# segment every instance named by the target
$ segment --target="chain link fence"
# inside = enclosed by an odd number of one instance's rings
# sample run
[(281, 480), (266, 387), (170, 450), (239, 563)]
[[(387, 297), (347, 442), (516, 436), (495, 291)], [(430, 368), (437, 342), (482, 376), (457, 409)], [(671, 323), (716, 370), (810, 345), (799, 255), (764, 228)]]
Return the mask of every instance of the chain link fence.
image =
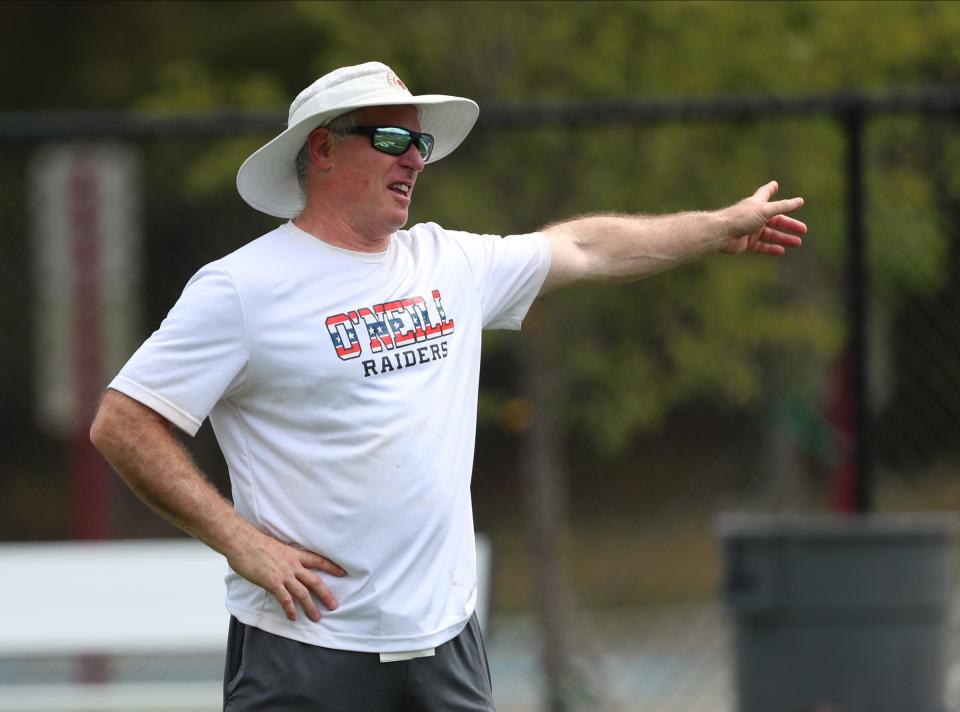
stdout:
[[(486, 337), (473, 491), (477, 526), (493, 543), (491, 619), (487, 634), (496, 694), (501, 712), (541, 709), (733, 711), (729, 623), (717, 595), (721, 573), (715, 522), (720, 512), (827, 512), (849, 502), (854, 403), (849, 352), (849, 185), (846, 129), (825, 104), (790, 112), (774, 100), (714, 107), (714, 118), (690, 104), (660, 107), (636, 121), (610, 111), (594, 122), (589, 115), (495, 112), (457, 153), (425, 172), (411, 218), (478, 232), (525, 232), (557, 219), (589, 211), (657, 212), (721, 207), (775, 176), (786, 195), (803, 194), (810, 233), (803, 249), (781, 259), (716, 257), (625, 286), (577, 286), (539, 301), (520, 334), (494, 333)], [(132, 350), (158, 325), (194, 270), (270, 229), (276, 222), (247, 208), (233, 189), (232, 176), (243, 157), (274, 134), (266, 128), (140, 133), (93, 123), (84, 137), (6, 133), (0, 165), (0, 210), (5, 228), (0, 307), (0, 412), (7, 443), (0, 453), (0, 541), (11, 542), (89, 537), (128, 538), (179, 536), (102, 470), (84, 438), (96, 397)], [(876, 111), (863, 115), (863, 224), (866, 237), (866, 361), (872, 500), (876, 512), (960, 511), (960, 192), (957, 105), (950, 111)], [(157, 674), (165, 680), (217, 673), (219, 663), (182, 665), (135, 659), (116, 662), (111, 674), (131, 679)], [(70, 677), (75, 665), (0, 660), (0, 685)], [(188, 446), (205, 472), (226, 493), (228, 477), (208, 425)], [(112, 223), (113, 236), (83, 244), (84, 225)], [(952, 675), (950, 708), (960, 707), (960, 679)], [(546, 540), (551, 570), (538, 572)], [(549, 478), (527, 476), (539, 467)]]

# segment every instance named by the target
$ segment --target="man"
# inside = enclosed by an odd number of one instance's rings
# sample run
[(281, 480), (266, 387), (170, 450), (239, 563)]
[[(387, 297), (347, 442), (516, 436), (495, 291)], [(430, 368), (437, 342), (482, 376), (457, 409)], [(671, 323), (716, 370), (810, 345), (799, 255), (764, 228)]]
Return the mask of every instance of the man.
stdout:
[[(450, 153), (467, 136), (479, 112), (468, 99), (438, 95), (414, 96), (386, 65), (371, 63), (334, 70), (303, 91), (292, 104), (287, 129), (251, 156), (238, 171), (238, 191), (253, 208), (291, 221), (197, 272), (164, 322), (109, 385), (92, 429), (92, 440), (136, 493), (169, 520), (224, 555), (229, 563), (227, 606), (231, 614), (224, 706), (229, 710), (493, 710), (489, 672), (474, 614), (476, 587), (474, 540), (469, 489), (475, 433), (481, 332), (483, 328), (517, 328), (536, 295), (575, 280), (631, 280), (713, 252), (779, 254), (799, 245), (805, 225), (785, 215), (803, 205), (799, 198), (771, 203), (775, 182), (725, 210), (654, 217), (602, 215), (569, 220), (528, 235), (507, 237), (470, 235), (427, 224), (403, 231), (415, 186), (426, 164)], [(193, 435), (208, 415), (230, 470), (233, 506), (209, 485), (169, 431), (173, 425)]]

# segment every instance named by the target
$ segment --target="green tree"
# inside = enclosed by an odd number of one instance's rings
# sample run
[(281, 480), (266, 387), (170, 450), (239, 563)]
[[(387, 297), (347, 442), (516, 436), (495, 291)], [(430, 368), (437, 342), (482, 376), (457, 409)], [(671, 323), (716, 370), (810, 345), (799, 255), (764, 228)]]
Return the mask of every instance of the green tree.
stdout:
[[(85, 2), (81, 3), (9, 3), (0, 35), (9, 66), (30, 66), (29, 73), (5, 72), (0, 93), (7, 109), (132, 109), (153, 112), (212, 111), (225, 108), (271, 108), (281, 121), (289, 98), (314, 78), (337, 65), (377, 59), (392, 65), (415, 91), (475, 96), (482, 105), (632, 97), (664, 99), (729, 93), (789, 95), (915, 86), (956, 80), (960, 74), (960, 5), (948, 2), (563, 2)], [(842, 133), (831, 118), (777, 119), (773, 121), (522, 128), (479, 131), (457, 154), (426, 172), (413, 217), (482, 232), (521, 232), (580, 211), (656, 212), (727, 205), (771, 177), (780, 178), (785, 194), (803, 193), (809, 200), (803, 215), (813, 229), (804, 252), (783, 262), (747, 258), (709, 261), (637, 284), (610, 290), (572, 290), (550, 299), (564, 323), (551, 366), (565, 371), (567, 427), (610, 456), (622, 452), (633, 434), (657, 427), (670, 413), (696, 403), (740, 411), (762, 407), (772, 384), (783, 384), (799, 401), (818, 399), (818, 379), (843, 342), (842, 284), (845, 237)], [(893, 119), (871, 127), (869, 230), (879, 289), (892, 295), (883, 308), (894, 312), (903, 287), (932, 290), (946, 279), (945, 234), (924, 165), (882, 145), (910, 146), (923, 140), (923, 122)], [(209, 216), (237, 212), (233, 181), (238, 164), (265, 136), (210, 140), (163, 176), (162, 194)], [(486, 393), (482, 413), (493, 425), (513, 386)], [(512, 344), (511, 338), (496, 334), (487, 341), (491, 357)], [(503, 372), (494, 381), (510, 386), (512, 377)], [(909, 264), (899, 258), (904, 251), (920, 257)]]

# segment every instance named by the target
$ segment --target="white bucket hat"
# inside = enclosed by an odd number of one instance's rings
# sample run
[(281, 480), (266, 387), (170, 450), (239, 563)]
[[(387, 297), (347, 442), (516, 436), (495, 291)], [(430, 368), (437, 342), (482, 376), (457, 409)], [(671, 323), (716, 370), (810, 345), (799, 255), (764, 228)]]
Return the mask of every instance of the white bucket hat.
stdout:
[(297, 180), (296, 157), (312, 130), (352, 110), (372, 106), (411, 105), (418, 107), (421, 131), (434, 135), (435, 145), (429, 162), (434, 162), (451, 153), (465, 138), (476, 122), (479, 112), (478, 104), (468, 99), (443, 95), (412, 95), (404, 84), (388, 66), (377, 61), (338, 69), (321, 77), (299, 94), (290, 106), (287, 129), (248, 157), (239, 170), (237, 177), (237, 188), (243, 199), (255, 209), (276, 217), (293, 218), (302, 212), (305, 198)]

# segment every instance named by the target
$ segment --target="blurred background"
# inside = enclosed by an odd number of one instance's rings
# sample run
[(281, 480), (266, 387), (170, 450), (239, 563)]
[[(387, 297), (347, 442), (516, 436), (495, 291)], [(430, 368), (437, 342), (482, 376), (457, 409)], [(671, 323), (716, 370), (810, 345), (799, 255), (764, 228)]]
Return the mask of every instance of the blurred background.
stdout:
[[(802, 249), (781, 259), (716, 257), (632, 284), (568, 289), (537, 302), (521, 333), (486, 334), (473, 490), (476, 524), (493, 545), (488, 645), (499, 709), (734, 710), (730, 622), (719, 595), (723, 571), (716, 519), (723, 513), (918, 512), (960, 510), (960, 60), (960, 4), (949, 2), (68, 2), (7, 2), (0, 25), (0, 213), (4, 250), (0, 265), (0, 538), (4, 544), (50, 540), (171, 538), (183, 536), (128, 493), (85, 443), (89, 421), (102, 388), (164, 316), (193, 272), (278, 223), (243, 204), (233, 184), (241, 160), (283, 128), (290, 100), (315, 78), (339, 66), (377, 59), (390, 65), (414, 93), (448, 93), (476, 99), (482, 121), (461, 149), (423, 174), (411, 218), (475, 232), (517, 234), (578, 213), (604, 211), (657, 213), (723, 207), (777, 178), (783, 196), (804, 195), (809, 235)], [(145, 657), (104, 666), (93, 678), (217, 679), (222, 659), (178, 665)], [(76, 676), (74, 664), (46, 659), (0, 658), (0, 685), (51, 682)], [(227, 494), (228, 477), (208, 424), (188, 446), (209, 477)], [(948, 705), (960, 706), (960, 680), (947, 680)]]

